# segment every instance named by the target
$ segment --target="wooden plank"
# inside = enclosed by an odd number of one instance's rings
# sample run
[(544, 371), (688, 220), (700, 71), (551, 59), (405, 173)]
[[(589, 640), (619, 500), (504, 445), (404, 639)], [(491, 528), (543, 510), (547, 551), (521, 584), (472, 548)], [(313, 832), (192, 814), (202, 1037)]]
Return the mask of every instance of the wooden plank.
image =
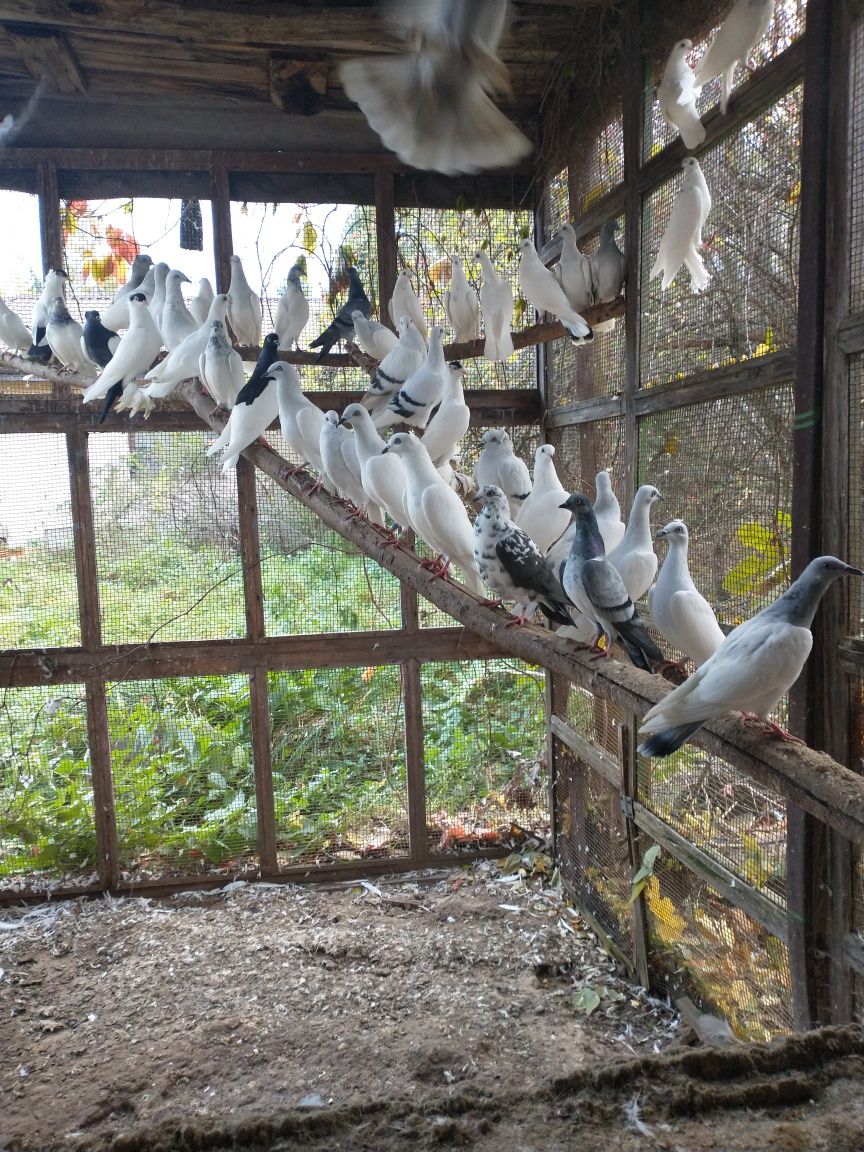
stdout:
[(585, 738), (557, 715), (552, 715), (549, 722), (552, 733), (589, 767), (599, 775), (619, 793), (622, 788), (622, 767)]
[(67, 456), (69, 469), (73, 539), (78, 597), (80, 630), (82, 647), (91, 653), (101, 648), (101, 621), (96, 554), (96, 545), (90, 484), (88, 451), (86, 433), (78, 430), (67, 433)]
[(785, 942), (787, 938), (787, 917), (784, 909), (684, 837), (637, 800), (634, 804), (634, 821), (642, 829), (666, 851), (701, 879), (715, 888), (733, 904), (755, 920), (769, 932)]
[(848, 315), (838, 321), (836, 329), (837, 344), (840, 351), (848, 355), (864, 352), (864, 312), (855, 312)]
[(20, 58), (34, 79), (46, 82), (58, 91), (65, 94), (83, 93), (87, 91), (87, 85), (76, 58), (63, 34), (44, 28), (37, 28), (4, 22), (4, 30), (16, 49)]
[(864, 977), (864, 940), (856, 933), (850, 933), (846, 938), (844, 942), (844, 954), (846, 962), (853, 968), (858, 975)]
[[(54, 268), (63, 268), (64, 252), (60, 213), (60, 207), (56, 167), (50, 160), (41, 159), (36, 163), (37, 189), (43, 274), (47, 274), (48, 270)], [(4, 152), (0, 148), (0, 156)]]
[(383, 169), (375, 173), (376, 248), (378, 264), (378, 313), (381, 322), (396, 330), (396, 326), (390, 320), (388, 305), (397, 279), (398, 251), (396, 235), (395, 200), (395, 191), (392, 171)]
[[(625, 408), (622, 395), (608, 397), (600, 396), (588, 398), (568, 404), (549, 408), (544, 415), (544, 426), (548, 429), (557, 429), (575, 425), (583, 425), (620, 416)], [(595, 475), (595, 470), (586, 465), (584, 469), (586, 475)]]
[(639, 417), (692, 404), (704, 403), (731, 395), (791, 383), (795, 372), (795, 355), (793, 351), (784, 350), (717, 368), (694, 373), (686, 378), (640, 389), (634, 397), (634, 406)]
[(243, 569), (244, 599), (247, 638), (252, 641), (263, 639), (265, 635), (264, 598), (261, 570), (259, 524), (255, 471), (249, 461), (242, 458), (238, 462), (237, 477), (238, 522), (241, 558)]
[(411, 858), (419, 868), (426, 865), (430, 855), (427, 830), (424, 732), (420, 670), (421, 666), (418, 659), (408, 659), (402, 665), (402, 688), (403, 692), (409, 840)]
[(118, 883), (120, 874), (110, 738), (105, 682), (97, 673), (88, 678), (85, 687), (86, 716), (91, 780), (93, 795), (98, 874), (102, 885), (107, 888)]
[(277, 842), (272, 764), (272, 741), (267, 672), (263, 666), (253, 670), (249, 676), (250, 700), (250, 714), (256, 799), (258, 853), (261, 873), (265, 877), (272, 877), (278, 873)]
[(292, 115), (313, 116), (324, 109), (329, 67), (325, 62), (300, 61), (282, 53), (271, 53), (268, 62), (268, 85), (271, 102), (281, 111)]
[(227, 169), (223, 164), (215, 164), (211, 170), (211, 205), (214, 239), (214, 259), (217, 293), (224, 293), (228, 291), (231, 275), (230, 258), (233, 252), (230, 209), (230, 196)]

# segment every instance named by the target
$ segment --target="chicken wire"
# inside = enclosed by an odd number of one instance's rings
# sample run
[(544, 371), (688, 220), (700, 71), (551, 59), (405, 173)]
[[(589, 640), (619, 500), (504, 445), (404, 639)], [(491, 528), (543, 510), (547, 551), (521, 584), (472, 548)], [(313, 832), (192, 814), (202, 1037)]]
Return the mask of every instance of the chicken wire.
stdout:
[(0, 436), (0, 649), (73, 646), (81, 643), (66, 437), (52, 434), (7, 434)]
[(653, 873), (643, 893), (647, 912), (651, 965), (654, 983), (673, 1000), (685, 994), (701, 1008), (724, 1018), (741, 1039), (762, 1042), (794, 1030), (788, 947), (665, 851), (654, 864)]
[(56, 890), (97, 884), (97, 853), (84, 692), (83, 685), (50, 686), (0, 690), (0, 895)]
[(137, 431), (121, 435), (106, 434), (90, 438), (94, 525), (104, 643), (145, 643), (151, 641), (199, 640), (245, 636), (242, 565), (240, 557), (235, 473), (224, 473), (205, 456), (209, 435), (203, 432), (152, 433)]
[(38, 196), (26, 193), (2, 190), (0, 194), (0, 217), (4, 222), (3, 253), (4, 257), (0, 271), (0, 296), (8, 307), (18, 314), (25, 326), (30, 329), (32, 322), (33, 308), (41, 290), (43, 269), (40, 237)]
[(849, 175), (849, 233), (850, 263), (849, 306), (851, 311), (861, 311), (864, 307), (864, 16), (860, 16), (854, 23), (851, 39), (848, 123), (849, 140), (848, 151)]
[(574, 217), (578, 218), (587, 212), (606, 195), (624, 181), (624, 146), (622, 117), (618, 117), (603, 128), (592, 142), (580, 150), (577, 162), (570, 167), (570, 207)]
[(548, 829), (548, 810), (546, 790), (544, 676), (540, 670), (516, 660), (425, 663), (421, 669), (428, 840), (430, 851), (451, 853), (501, 845), (521, 830), (545, 833)]
[(397, 666), (273, 672), (268, 677), (272, 733), (272, 763), (278, 859), (283, 868), (306, 862), (324, 865), (340, 861), (405, 856), (408, 852), (408, 832), (404, 708), (401, 692), (401, 669)]
[(248, 679), (244, 675), (113, 682), (106, 686), (119, 860), (122, 881), (147, 882), (172, 876), (235, 873), (253, 862), (257, 839), (256, 799), (252, 758)]
[(703, 230), (702, 256), (711, 280), (702, 294), (693, 293), (689, 272), (683, 267), (665, 293), (660, 289), (661, 277), (648, 280), (682, 180), (677, 175), (646, 198), (643, 209), (642, 266), (641, 385), (645, 387), (792, 346), (796, 332), (799, 197), (800, 193), (800, 135), (802, 90), (798, 87), (699, 158), (714, 203)]
[[(864, 568), (864, 353), (857, 353), (850, 356), (848, 362), (849, 376), (849, 530), (848, 556), (844, 558), (854, 566)], [(849, 611), (849, 630), (852, 635), (860, 635), (864, 621), (864, 588), (859, 580), (842, 581), (844, 591), (848, 597)]]

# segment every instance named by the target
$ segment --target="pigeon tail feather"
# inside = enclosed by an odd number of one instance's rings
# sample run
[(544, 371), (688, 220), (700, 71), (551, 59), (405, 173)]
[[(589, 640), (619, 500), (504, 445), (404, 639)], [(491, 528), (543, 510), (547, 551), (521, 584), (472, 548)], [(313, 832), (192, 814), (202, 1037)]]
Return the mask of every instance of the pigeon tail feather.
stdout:
[(666, 728), (652, 734), (638, 746), (637, 751), (640, 755), (647, 758), (667, 756), (679, 749), (702, 725), (703, 721)]

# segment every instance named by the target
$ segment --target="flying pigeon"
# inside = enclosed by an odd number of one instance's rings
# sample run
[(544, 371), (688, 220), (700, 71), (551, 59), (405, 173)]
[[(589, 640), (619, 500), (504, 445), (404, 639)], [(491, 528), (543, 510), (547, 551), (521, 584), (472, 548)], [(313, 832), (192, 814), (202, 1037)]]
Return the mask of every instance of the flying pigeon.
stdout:
[(233, 348), (227, 336), (223, 322), (215, 319), (210, 325), (210, 334), (204, 350), (200, 355), (198, 377), (220, 407), (230, 410), (245, 382), (242, 358)]
[(399, 335), (397, 345), (380, 361), (368, 390), (362, 399), (362, 403), (373, 413), (381, 411), (402, 386), (421, 366), (427, 355), (427, 350), (425, 342), (412, 320), (406, 316), (401, 316), (398, 322)]
[(428, 340), (428, 329), (424, 313), (419, 300), (414, 291), (409, 274), (404, 270), (398, 275), (388, 307), (391, 322), (395, 325), (402, 316), (408, 316), (413, 321), (425, 344)]
[(480, 309), (477, 293), (468, 283), (461, 257), (454, 254), (451, 258), (451, 284), (444, 296), (444, 311), (453, 330), (456, 342), (466, 342), (475, 340), (479, 337)]
[(276, 381), (277, 389), (280, 429), (283, 437), (293, 453), (315, 468), (323, 478), (324, 472), (320, 449), (320, 436), (324, 413), (303, 394), (298, 372), (294, 366), (284, 361), (277, 360), (271, 363), (265, 374)]
[(687, 54), (693, 49), (692, 40), (682, 38), (672, 49), (660, 84), (657, 90), (657, 97), (661, 113), (667, 124), (678, 130), (686, 148), (693, 151), (705, 140), (706, 131), (696, 110), (696, 99), (698, 91), (695, 87), (695, 75), (687, 61)]
[(165, 283), (165, 296), (160, 319), (159, 326), (165, 348), (170, 352), (180, 344), (185, 338), (198, 330), (200, 325), (187, 307), (181, 292), (181, 284), (191, 282), (180, 270), (173, 269), (168, 272)]
[(703, 291), (708, 284), (709, 276), (698, 250), (702, 241), (702, 229), (711, 206), (711, 198), (698, 161), (693, 157), (687, 157), (682, 163), (684, 182), (673, 203), (669, 221), (660, 243), (658, 254), (650, 275), (651, 280), (662, 273), (662, 290), (668, 288), (674, 280), (683, 263), (687, 265), (691, 278), (692, 289), (696, 293)]
[(658, 490), (650, 485), (642, 485), (636, 492), (624, 534), (619, 544), (607, 554), (607, 559), (616, 569), (620, 575), (631, 600), (636, 601), (647, 592), (657, 571), (658, 560), (653, 548), (653, 536), (650, 524), (650, 509), (655, 502), (663, 498)]
[(354, 323), (356, 341), (364, 352), (375, 360), (380, 362), (391, 351), (396, 347), (399, 337), (389, 328), (377, 321), (365, 318), (359, 310), (355, 310), (352, 316)]
[(696, 589), (688, 570), (688, 529), (682, 520), (673, 520), (657, 533), (656, 539), (665, 539), (668, 544), (668, 552), (653, 588), (649, 591), (648, 603), (652, 621), (665, 640), (699, 666), (705, 663), (724, 640), (724, 634), (710, 605)]
[(376, 504), (372, 503), (361, 482), (361, 470), (353, 432), (346, 425), (342, 424), (338, 413), (332, 410), (325, 413), (321, 427), (319, 445), (324, 474), (339, 496), (347, 500), (357, 508), (367, 510), (370, 521), (383, 525), (383, 516)]
[[(603, 543), (592, 507), (586, 496), (574, 492), (562, 505), (573, 513), (576, 528), (570, 553), (560, 568), (561, 583), (567, 596), (580, 611), (595, 624), (596, 634), (592, 648), (598, 655), (611, 656), (612, 645), (616, 637), (620, 639), (634, 665), (649, 672), (653, 662), (664, 663), (665, 658), (648, 633), (616, 569), (605, 556)], [(606, 649), (600, 649), (600, 640), (605, 637)]]
[(181, 381), (197, 376), (199, 372), (201, 354), (205, 351), (211, 332), (211, 325), (214, 320), (226, 321), (228, 299), (226, 294), (217, 294), (214, 298), (206, 323), (190, 334), (158, 364), (145, 374), (149, 383), (145, 390), (150, 399), (164, 398), (170, 395)]
[(862, 576), (863, 572), (830, 555), (813, 559), (786, 592), (766, 608), (734, 629), (696, 672), (646, 713), (639, 731), (648, 737), (637, 749), (643, 757), (666, 756), (678, 749), (704, 722), (733, 710), (741, 710), (766, 722), (770, 730), (788, 739), (785, 732), (767, 719), (779, 701), (797, 679), (812, 648), (811, 624), (824, 592), (835, 579), (846, 574)]
[(339, 67), (345, 93), (360, 106), (373, 130), (402, 161), (419, 169), (431, 169), (452, 174), (514, 165), (531, 151), (531, 142), (492, 102), (488, 95), (508, 92), (506, 69), (496, 52), (507, 23), (508, 0), (404, 0), (391, 8), (394, 22), (399, 21), (406, 46), (406, 52), (348, 60)]
[(53, 298), (48, 305), (46, 324), (46, 338), (51, 351), (64, 367), (88, 376), (92, 375), (93, 366), (83, 349), (82, 342), (83, 331), (81, 326), (69, 313), (62, 294)]
[(501, 488), (508, 497), (512, 516), (517, 519), (522, 504), (531, 492), (532, 486), (529, 471), (524, 462), (514, 454), (512, 440), (504, 429), (490, 429), (485, 432), (481, 440), (481, 451), (475, 463), (474, 474), (478, 490), (486, 485), (494, 485)]
[(31, 345), (32, 335), (16, 312), (9, 308), (4, 301), (0, 298), (0, 340), (9, 348), (23, 353), (27, 352)]
[(310, 313), (309, 302), (304, 293), (301, 277), (306, 275), (305, 258), (294, 263), (289, 272), (285, 289), (278, 302), (275, 326), (279, 339), (279, 347), (290, 350), (298, 347), (298, 340), (308, 321)]
[(99, 311), (94, 310), (85, 311), (85, 322), (83, 328), (81, 340), (82, 347), (85, 354), (91, 362), (101, 368), (105, 368), (116, 351), (121, 339), (119, 334), (105, 327), (101, 320)]
[(497, 485), (483, 485), (472, 498), (473, 502), (483, 505), (474, 522), (474, 558), (481, 577), (502, 600), (514, 602), (520, 606), (519, 624), (524, 623), (538, 605), (550, 621), (567, 626), (573, 623), (568, 611), (569, 602), (557, 577), (533, 540), (511, 520), (507, 497)]
[(555, 541), (566, 531), (570, 522), (570, 513), (560, 506), (569, 494), (558, 478), (553, 459), (556, 450), (552, 444), (542, 444), (535, 450), (532, 484), (531, 490), (521, 507), (516, 518), (517, 526), (528, 535), (544, 555)]
[(497, 273), (488, 255), (482, 249), (474, 255), (481, 267), (483, 275), (480, 293), (480, 303), (483, 319), (485, 336), (484, 357), (492, 361), (507, 360), (514, 352), (511, 329), (513, 309), (513, 290), (510, 282)]
[(230, 257), (231, 274), (228, 292), (228, 322), (239, 344), (257, 349), (261, 341), (262, 318), (260, 297), (252, 290), (246, 278), (240, 257), (235, 254)]
[(450, 468), (450, 460), (457, 455), (458, 446), (470, 423), (470, 409), (465, 402), (462, 379), (466, 371), (460, 362), (454, 361), (447, 365), (443, 396), (440, 404), (423, 434), (422, 441), (439, 472), (443, 467)]
[[(240, 453), (262, 435), (279, 414), (279, 407), (276, 381), (272, 375), (263, 375), (253, 386), (251, 380), (240, 390), (222, 433), (207, 449), (208, 457), (223, 449), (222, 468), (223, 473), (236, 468)], [(227, 299), (223, 294), (222, 298), (227, 308)], [(221, 298), (217, 294), (213, 303)]]
[(395, 433), (388, 441), (384, 449), (385, 453), (394, 452), (402, 458), (406, 474), (405, 508), (412, 528), (431, 548), (448, 562), (453, 561), (462, 569), (465, 584), (476, 596), (483, 597), (484, 592), (473, 554), (473, 530), (466, 511), (459, 497), (440, 476), (423, 444), (411, 433)]
[(351, 427), (354, 432), (356, 450), (361, 472), (361, 483), (368, 497), (389, 515), (398, 527), (411, 527), (405, 511), (404, 502), (406, 483), (405, 469), (401, 459), (396, 453), (384, 453), (386, 443), (376, 430), (368, 410), (361, 404), (351, 404), (346, 407), (341, 416), (341, 422)]
[(359, 310), (366, 318), (371, 317), (372, 308), (356, 269), (350, 266), (347, 271), (349, 280), (348, 297), (339, 309), (330, 325), (308, 346), (312, 348), (321, 347), (317, 358), (318, 362), (329, 352), (331, 347), (340, 340), (350, 343), (354, 336), (354, 326), (352, 315), (355, 310)]
[(125, 391), (129, 392), (127, 407), (143, 405), (146, 409), (149, 402), (146, 396), (138, 402), (138, 393), (142, 391), (136, 382), (136, 378), (146, 372), (162, 348), (161, 336), (150, 313), (145, 295), (133, 292), (128, 299), (129, 322), (127, 330), (120, 339), (113, 355), (92, 385), (87, 388), (83, 395), (83, 402), (88, 403), (95, 399), (106, 397), (100, 421), (104, 423), (113, 402)]
[(210, 281), (207, 277), (199, 278), (197, 294), (190, 298), (187, 307), (199, 326), (206, 323), (208, 313), (214, 297), (214, 292)]
[(32, 343), (28, 351), (29, 358), (46, 363), (51, 359), (51, 350), (46, 339), (46, 329), (49, 305), (53, 299), (64, 296), (66, 282), (68, 278), (66, 272), (61, 269), (50, 269), (46, 275), (41, 293), (34, 307), (32, 330)]
[(714, 38), (707, 52), (697, 66), (695, 77), (695, 85), (700, 88), (715, 76), (721, 76), (721, 90), (720, 110), (722, 114), (726, 113), (736, 65), (740, 61), (744, 66), (754, 45), (766, 34), (774, 12), (774, 0), (736, 0)]
[(443, 350), (443, 327), (436, 325), (431, 329), (428, 351), (424, 362), (414, 374), (408, 378), (396, 394), (389, 401), (386, 408), (374, 414), (373, 419), (378, 430), (402, 422), (422, 428), (426, 426), (432, 410), (442, 400), (447, 374), (447, 368)]
[[(592, 282), (595, 303), (599, 304), (613, 301), (621, 294), (625, 279), (625, 256), (616, 243), (615, 235), (619, 227), (616, 220), (610, 219), (602, 226), (598, 250), (590, 259)], [(609, 331), (615, 327), (616, 319), (613, 317), (595, 326), (595, 331)]]
[(571, 307), (580, 314), (594, 303), (594, 290), (592, 280), (591, 262), (578, 248), (575, 230), (571, 224), (564, 222), (559, 231), (562, 242), (561, 251), (556, 269), (556, 274)]
[(561, 286), (553, 273), (541, 263), (533, 242), (528, 237), (519, 241), (518, 248), (521, 254), (519, 268), (519, 283), (523, 294), (541, 314), (545, 312), (550, 313), (562, 323), (573, 342), (582, 343), (592, 338), (592, 332), (582, 316), (571, 307)]

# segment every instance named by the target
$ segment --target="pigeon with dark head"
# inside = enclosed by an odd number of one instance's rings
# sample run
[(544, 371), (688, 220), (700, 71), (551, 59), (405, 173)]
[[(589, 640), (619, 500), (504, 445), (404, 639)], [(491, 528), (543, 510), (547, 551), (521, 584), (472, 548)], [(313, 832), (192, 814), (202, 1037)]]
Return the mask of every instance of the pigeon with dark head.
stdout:
[(347, 271), (349, 280), (348, 296), (331, 323), (308, 347), (321, 349), (316, 360), (320, 361), (339, 340), (350, 342), (354, 336), (353, 312), (358, 309), (366, 319), (370, 319), (372, 311), (372, 306), (355, 267), (349, 267)]

